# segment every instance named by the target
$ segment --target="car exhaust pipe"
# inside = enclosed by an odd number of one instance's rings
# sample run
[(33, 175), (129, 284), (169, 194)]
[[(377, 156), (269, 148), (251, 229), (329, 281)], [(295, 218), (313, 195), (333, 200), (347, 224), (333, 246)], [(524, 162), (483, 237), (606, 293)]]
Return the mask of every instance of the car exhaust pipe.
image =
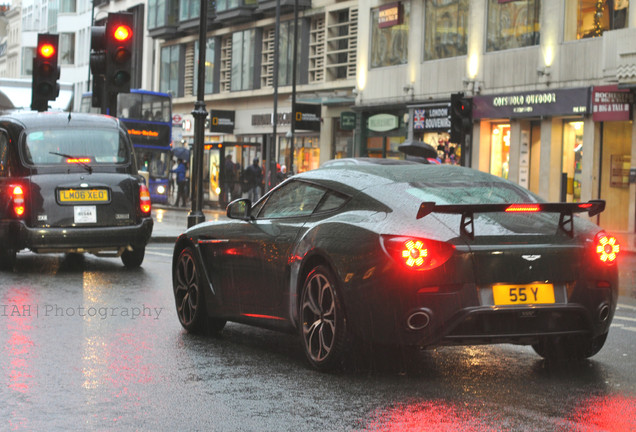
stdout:
[(604, 302), (599, 309), (598, 316), (599, 321), (601, 322), (605, 322), (609, 318), (610, 312), (610, 308), (608, 304)]
[(406, 323), (408, 328), (415, 331), (421, 330), (427, 327), (431, 320), (431, 312), (426, 309), (419, 309), (408, 316)]

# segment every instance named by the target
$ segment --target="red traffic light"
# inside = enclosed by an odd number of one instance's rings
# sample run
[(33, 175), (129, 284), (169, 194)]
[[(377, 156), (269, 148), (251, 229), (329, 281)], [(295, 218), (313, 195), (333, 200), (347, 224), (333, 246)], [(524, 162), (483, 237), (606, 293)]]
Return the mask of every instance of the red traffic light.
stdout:
[(52, 44), (48, 43), (44, 43), (39, 46), (38, 47), (38, 52), (42, 58), (50, 58), (54, 56), (56, 52), (56, 47)]
[(125, 25), (117, 25), (113, 31), (113, 35), (114, 39), (120, 42), (126, 42), (131, 39), (133, 34), (132, 30), (129, 26)]

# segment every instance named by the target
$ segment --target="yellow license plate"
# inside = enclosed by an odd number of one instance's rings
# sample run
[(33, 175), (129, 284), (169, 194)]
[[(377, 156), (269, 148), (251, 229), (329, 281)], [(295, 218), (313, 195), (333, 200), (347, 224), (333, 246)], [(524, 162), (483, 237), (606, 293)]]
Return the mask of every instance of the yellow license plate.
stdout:
[(514, 285), (502, 284), (494, 285), (493, 288), (494, 305), (500, 305), (536, 304), (546, 304), (555, 303), (554, 289), (553, 284), (547, 283), (531, 283), (533, 284)]
[(66, 202), (70, 203), (81, 202), (93, 202), (97, 203), (109, 201), (108, 190), (104, 189), (66, 189), (59, 191), (59, 198), (60, 202)]

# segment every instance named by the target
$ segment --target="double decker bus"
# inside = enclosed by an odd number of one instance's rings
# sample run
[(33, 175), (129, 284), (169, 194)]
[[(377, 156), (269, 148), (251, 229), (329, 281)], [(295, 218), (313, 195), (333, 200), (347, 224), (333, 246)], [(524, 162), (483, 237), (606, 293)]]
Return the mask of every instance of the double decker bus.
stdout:
[[(152, 202), (167, 204), (170, 188), (169, 182), (171, 165), (172, 117), (172, 100), (170, 94), (138, 89), (132, 89), (130, 93), (120, 93), (118, 96), (116, 116), (125, 124), (134, 146), (136, 157), (140, 170), (148, 173), (148, 186)], [(80, 112), (100, 112), (99, 108), (93, 108), (91, 103), (92, 93), (83, 93)]]

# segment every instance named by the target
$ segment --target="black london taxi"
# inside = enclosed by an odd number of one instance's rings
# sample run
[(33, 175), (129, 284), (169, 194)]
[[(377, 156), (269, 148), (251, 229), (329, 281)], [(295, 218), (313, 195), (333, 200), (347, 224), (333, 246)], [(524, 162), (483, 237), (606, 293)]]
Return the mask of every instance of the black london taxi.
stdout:
[(132, 144), (126, 130), (117, 118), (102, 115), (61, 112), (22, 112), (0, 116), (0, 268), (11, 269), (15, 265), (16, 253), (24, 249), (37, 253), (91, 253), (99, 256), (120, 257), (126, 267), (134, 268), (141, 265), (153, 226), (149, 192), (142, 177), (138, 173)]

